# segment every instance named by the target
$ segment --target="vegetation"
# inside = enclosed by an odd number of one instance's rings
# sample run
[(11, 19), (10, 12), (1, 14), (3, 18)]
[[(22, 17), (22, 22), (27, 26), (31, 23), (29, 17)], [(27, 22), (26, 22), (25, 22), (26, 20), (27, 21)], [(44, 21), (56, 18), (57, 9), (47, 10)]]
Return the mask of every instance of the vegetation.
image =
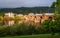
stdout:
[[(30, 25), (27, 25), (27, 24), (15, 24), (11, 26), (0, 26), (0, 36), (15, 36), (15, 37), (21, 37), (21, 36), (16, 36), (16, 35), (52, 34), (52, 35), (55, 35), (55, 33), (58, 33), (59, 36), (60, 36), (60, 14), (59, 14), (59, 10), (60, 10), (60, 3), (59, 0), (56, 3), (55, 2), (53, 4), (52, 7), (54, 7), (55, 6), (55, 4), (57, 5), (56, 9), (54, 13), (55, 14), (55, 18), (54, 19), (45, 20), (39, 27), (37, 27), (35, 25), (32, 25), (30, 24)], [(38, 8), (34, 8), (34, 10), (31, 10), (32, 8), (30, 9), (30, 8), (20, 8), (18, 9), (18, 8), (15, 8), (15, 9), (10, 9), (8, 10), (8, 9), (5, 9), (3, 10), (1, 9), (1, 11), (0, 12), (4, 11), (4, 12), (7, 12), (7, 11), (9, 12), (10, 11), (12, 10), (13, 12), (17, 12), (17, 13), (19, 12), (24, 14), (25, 13), (26, 15), (28, 12), (34, 12), (34, 13), (38, 11), (38, 12), (41, 12), (37, 10)], [(40, 36), (39, 35), (38, 36), (36, 36), (37, 37), (39, 38), (41, 37), (41, 35)], [(44, 10), (42, 8), (43, 12), (45, 12), (45, 9)], [(2, 20), (2, 18), (0, 18), (0, 20)], [(6, 38), (9, 38), (9, 37), (6, 37)], [(36, 9), (37, 11), (35, 11)], [(18, 19), (17, 17), (16, 18)], [(35, 36), (32, 36), (35, 37)], [(20, 9), (22, 9), (20, 10)], [(19, 10), (17, 11), (17, 10)], [(22, 11), (22, 10), (24, 10)], [(15, 19), (15, 20), (17, 20)], [(15, 38), (13, 37), (13, 38)], [(28, 38), (26, 37), (26, 38)], [(55, 38), (57, 38), (55, 37)], [(5, 11), (4, 10), (5, 10)], [(6, 11), (7, 10), (7, 11)], [(15, 11), (16, 10), (16, 11)], [(21, 18), (20, 18), (21, 19)], [(30, 36), (29, 36), (30, 37)], [(42, 36), (43, 37), (43, 36)], [(47, 36), (46, 37), (47, 37)], [(23, 37), (22, 37), (23, 38)], [(50, 37), (51, 38), (51, 37)], [(58, 38), (59, 38), (59, 37)]]
[(54, 33), (60, 33), (60, 18), (59, 14), (56, 13), (56, 15), (54, 21), (52, 20), (54, 19), (50, 19), (45, 21), (38, 27), (35, 26), (30, 24), (31, 25), (23, 24), (15, 24), (11, 26), (0, 26), (0, 36), (5, 36), (10, 35), (8, 36), (21, 35), (27, 35), (40, 34), (47, 34), (52, 33), (50, 34), (54, 35)]
[[(23, 24), (15, 24), (11, 26), (0, 26), (0, 36), (10, 36), (23, 35), (28, 35), (41, 34), (49, 34), (49, 33), (53, 35), (55, 35), (55, 33), (58, 33), (60, 36), (60, 14), (58, 14), (58, 11), (55, 11), (55, 18), (54, 19), (50, 19), (45, 21), (38, 27), (34, 26), (36, 25), (33, 25), (29, 24), (31, 25)], [(54, 20), (54, 21), (53, 22), (53, 20)]]
[(31, 13), (53, 13), (55, 9), (56, 8), (44, 7), (22, 7), (18, 8), (19, 7), (15, 8), (2, 8), (1, 7), (0, 12), (4, 13), (9, 12), (17, 13), (26, 14), (33, 12)]
[(56, 33), (55, 36), (51, 36), (51, 34), (37, 34), (35, 35), (29, 35), (17, 36), (12, 36), (0, 37), (1, 38), (60, 38), (60, 35), (59, 37)]

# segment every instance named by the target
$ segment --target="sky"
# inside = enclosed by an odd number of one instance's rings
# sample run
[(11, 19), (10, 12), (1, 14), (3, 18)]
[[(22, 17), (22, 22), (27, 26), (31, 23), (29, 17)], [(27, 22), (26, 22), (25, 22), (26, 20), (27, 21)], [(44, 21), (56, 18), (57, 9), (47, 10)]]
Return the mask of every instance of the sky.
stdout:
[(46, 6), (51, 6), (53, 2), (57, 1), (55, 0), (0, 0), (0, 8), (9, 8), (22, 7), (33, 7)]

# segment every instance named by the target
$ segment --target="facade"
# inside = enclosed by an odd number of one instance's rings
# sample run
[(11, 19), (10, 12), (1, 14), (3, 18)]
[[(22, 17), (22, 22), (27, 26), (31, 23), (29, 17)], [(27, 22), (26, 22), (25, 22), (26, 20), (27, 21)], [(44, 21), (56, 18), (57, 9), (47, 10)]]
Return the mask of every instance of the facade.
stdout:
[(16, 21), (15, 22), (19, 24), (20, 24), (21, 22), (22, 24), (25, 19), (23, 14), (16, 14), (16, 18), (15, 19)]
[(43, 21), (50, 19), (54, 19), (54, 13), (50, 13), (38, 14), (29, 13), (29, 14), (25, 16), (26, 20), (26, 23), (30, 24), (41, 25), (39, 24), (43, 23)]
[(14, 13), (10, 12), (9, 13), (5, 13), (4, 16), (6, 16), (14, 18)]
[(4, 15), (4, 19), (5, 25), (9, 25), (9, 26), (14, 24), (14, 13), (10, 12), (9, 13), (5, 13)]

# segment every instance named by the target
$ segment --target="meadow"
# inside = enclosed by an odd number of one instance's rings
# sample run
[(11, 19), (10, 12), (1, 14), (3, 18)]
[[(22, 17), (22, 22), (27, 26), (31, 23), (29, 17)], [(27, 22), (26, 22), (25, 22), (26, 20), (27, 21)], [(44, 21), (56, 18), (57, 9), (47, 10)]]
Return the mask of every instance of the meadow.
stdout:
[(29, 35), (24, 35), (16, 36), (12, 36), (0, 37), (1, 38), (60, 38), (60, 35), (59, 37), (57, 32), (53, 37), (51, 34), (41, 34)]

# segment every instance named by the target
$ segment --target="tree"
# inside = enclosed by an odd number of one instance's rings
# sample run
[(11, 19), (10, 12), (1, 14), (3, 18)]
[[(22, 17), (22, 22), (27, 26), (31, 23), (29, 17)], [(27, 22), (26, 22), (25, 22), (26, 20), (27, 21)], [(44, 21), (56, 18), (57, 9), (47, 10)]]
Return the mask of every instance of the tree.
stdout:
[(60, 36), (60, 13), (59, 15), (58, 11), (55, 10), (55, 22), (56, 24), (54, 25), (57, 25), (57, 30)]
[(3, 25), (3, 18), (4, 17), (0, 16), (0, 25)]
[(51, 8), (57, 7), (56, 6), (56, 2), (53, 2), (51, 6)]
[(60, 0), (57, 0), (56, 5), (56, 9), (59, 13), (60, 11)]

